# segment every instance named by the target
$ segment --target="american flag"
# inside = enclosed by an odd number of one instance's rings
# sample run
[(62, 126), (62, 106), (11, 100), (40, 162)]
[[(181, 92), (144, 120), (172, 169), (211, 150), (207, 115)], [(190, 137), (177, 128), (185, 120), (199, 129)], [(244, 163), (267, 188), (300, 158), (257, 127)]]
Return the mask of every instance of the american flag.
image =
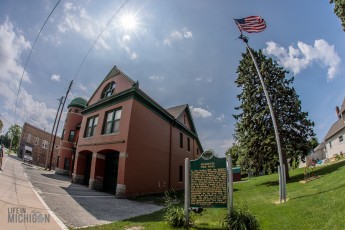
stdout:
[(266, 24), (264, 20), (259, 16), (250, 16), (240, 19), (234, 19), (237, 25), (241, 32), (244, 31), (250, 33), (254, 33), (263, 31), (266, 27)]

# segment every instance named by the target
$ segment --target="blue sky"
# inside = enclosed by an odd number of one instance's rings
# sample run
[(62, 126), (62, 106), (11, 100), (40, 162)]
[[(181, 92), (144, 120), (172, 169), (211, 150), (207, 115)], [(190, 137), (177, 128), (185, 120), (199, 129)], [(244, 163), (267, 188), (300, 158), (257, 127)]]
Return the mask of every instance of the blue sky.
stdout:
[[(336, 121), (335, 106), (340, 106), (345, 96), (345, 69), (343, 64), (345, 60), (345, 34), (342, 30), (340, 21), (333, 13), (333, 6), (326, 1), (283, 1), (187, 0), (130, 0), (119, 12), (109, 25), (105, 27), (114, 14), (125, 1), (62, 0), (47, 23), (34, 48), (26, 69), (19, 95), (19, 100), (16, 115), (14, 111), (16, 96), (23, 69), (31, 48), (42, 25), (57, 1), (45, 0), (1, 0), (0, 8), (0, 114), (6, 129), (13, 123), (21, 125), (26, 121), (44, 129), (51, 130), (58, 105), (57, 99), (64, 95), (71, 80), (75, 79), (68, 101), (78, 96), (89, 98), (111, 68), (115, 65), (132, 78), (140, 82), (140, 87), (165, 108), (188, 103), (191, 107), (196, 127), (204, 149), (214, 149), (221, 155), (232, 145), (235, 121), (232, 116), (236, 112), (234, 108), (239, 105), (236, 95), (240, 92), (235, 83), (237, 66), (245, 49), (243, 42), (237, 38), (240, 34), (232, 19), (259, 14), (266, 20), (267, 26), (266, 30), (260, 33), (248, 35), (251, 47), (257, 50), (262, 48), (267, 55), (275, 59), (286, 69), (290, 71), (289, 78), (295, 76), (294, 86), (302, 102), (302, 110), (309, 113), (309, 118), (315, 122), (315, 132), (319, 141), (323, 139), (330, 126)], [(137, 22), (136, 28), (131, 30), (122, 25), (122, 19), (128, 15), (135, 15)], [(82, 61), (102, 30), (104, 30), (82, 67)]]

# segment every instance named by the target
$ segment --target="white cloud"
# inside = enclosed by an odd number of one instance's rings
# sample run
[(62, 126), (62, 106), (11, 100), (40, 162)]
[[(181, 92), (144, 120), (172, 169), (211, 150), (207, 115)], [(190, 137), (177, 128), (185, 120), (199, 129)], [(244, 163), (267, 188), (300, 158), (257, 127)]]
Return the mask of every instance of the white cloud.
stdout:
[(119, 47), (120, 47), (125, 50), (126, 53), (128, 54), (129, 58), (133, 60), (138, 58), (138, 56), (136, 52), (132, 51), (133, 50), (129, 47), (129, 43), (131, 39), (131, 37), (127, 34), (123, 36), (122, 39), (118, 39), (118, 41)]
[(189, 30), (187, 28), (183, 28), (184, 37), (188, 39), (192, 39), (193, 37), (193, 35), (191, 31), (187, 31)]
[[(106, 23), (98, 21), (91, 17), (85, 9), (80, 6), (76, 6), (71, 2), (66, 2), (63, 7), (64, 17), (63, 15), (64, 20), (58, 25), (59, 32), (64, 33), (71, 31), (75, 32), (79, 34), (83, 37), (88, 40), (94, 41), (98, 37), (101, 30), (100, 28), (104, 28)], [(110, 32), (104, 32), (98, 39), (96, 48), (103, 47), (101, 48), (110, 49), (110, 47), (106, 41), (106, 38), (110, 37)]]
[(60, 75), (56, 74), (54, 74), (51, 76), (51, 80), (54, 81), (60, 82), (60, 77), (61, 79)]
[(87, 92), (87, 87), (81, 84), (79, 84), (78, 87), (82, 90), (86, 92)]
[(149, 79), (152, 80), (163, 80), (164, 78), (164, 76), (150, 76)]
[(212, 116), (212, 113), (202, 108), (201, 108), (190, 106), (190, 108), (192, 115), (196, 118), (200, 117), (203, 118), (207, 118)]
[(278, 59), (278, 63), (284, 67), (291, 70), (295, 74), (299, 73), (310, 66), (315, 63), (328, 68), (327, 80), (331, 80), (335, 78), (339, 71), (341, 60), (334, 48), (335, 46), (328, 44), (325, 40), (321, 39), (319, 40), (315, 40), (314, 45), (309, 45), (299, 41), (296, 48), (290, 45), (287, 49), (279, 45), (272, 41), (266, 43), (267, 47), (263, 50), (266, 54), (276, 56)]
[(226, 115), (222, 114), (220, 116), (216, 118), (216, 121), (223, 122), (225, 118), (225, 116)]
[[(15, 30), (11, 22), (7, 19), (4, 23), (0, 25), (0, 90), (0, 98), (4, 105), (2, 109), (3, 112), (7, 113), (15, 110), (17, 94), (20, 80), (23, 72), (23, 68), (20, 64), (20, 59), (21, 53), (31, 47), (29, 42), (25, 40), (24, 36), (19, 33), (14, 32), (20, 29)], [(35, 100), (22, 86), (18, 96), (18, 103), (16, 111), (18, 118), (15, 122), (28, 120), (35, 125), (41, 127), (48, 127), (48, 119), (54, 119), (55, 115), (55, 111), (46, 107), (46, 104)], [(24, 75), (23, 81), (30, 81), (29, 77), (26, 72)]]
[(187, 29), (188, 28), (183, 28), (182, 31), (173, 30), (175, 31), (173, 31), (164, 39), (163, 44), (166, 45), (171, 46), (172, 43), (176, 41), (180, 41), (184, 39), (192, 39), (193, 37), (192, 32)]

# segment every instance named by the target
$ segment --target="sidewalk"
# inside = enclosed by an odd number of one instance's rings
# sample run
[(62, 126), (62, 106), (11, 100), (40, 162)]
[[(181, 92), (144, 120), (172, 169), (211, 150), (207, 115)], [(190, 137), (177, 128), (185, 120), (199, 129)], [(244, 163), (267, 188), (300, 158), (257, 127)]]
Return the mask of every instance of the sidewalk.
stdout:
[(0, 228), (4, 229), (28, 230), (39, 229), (55, 230), (68, 229), (55, 215), (49, 208), (32, 187), (25, 174), (22, 166), (21, 161), (16, 160), (6, 154), (4, 155), (2, 171), (0, 171)]

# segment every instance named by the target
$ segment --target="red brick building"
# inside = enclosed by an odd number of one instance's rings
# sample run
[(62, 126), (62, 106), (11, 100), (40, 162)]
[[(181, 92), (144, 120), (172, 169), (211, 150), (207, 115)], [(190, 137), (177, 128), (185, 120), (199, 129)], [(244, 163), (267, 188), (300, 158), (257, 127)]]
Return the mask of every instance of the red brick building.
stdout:
[[(30, 161), (33, 164), (45, 167), (47, 158), (48, 156), (48, 163), (49, 163), (51, 151), (49, 150), (51, 138), (51, 133), (45, 131), (30, 124), (25, 122), (23, 126), (21, 137), (20, 144), (18, 151), (18, 157), (23, 158), (26, 156)], [(52, 168), (55, 168), (59, 145), (60, 145), (60, 137), (57, 136), (56, 139), (53, 153), (52, 164)]]
[(76, 148), (79, 136), (80, 127), (82, 120), (83, 116), (82, 116), (81, 112), (85, 107), (87, 102), (86, 99), (78, 97), (72, 100), (68, 106), (68, 110), (63, 129), (59, 153), (57, 159), (57, 167), (54, 171), (58, 174), (69, 175), (73, 172)]
[[(82, 120), (80, 126), (80, 131), (76, 146), (73, 171), (73, 182), (84, 184), (93, 189), (100, 189), (121, 196), (162, 192), (169, 188), (180, 189), (184, 188), (184, 162), (185, 158), (193, 159), (198, 158), (203, 151), (188, 105), (182, 105), (167, 109), (162, 107), (139, 88), (139, 84), (115, 67), (108, 74), (93, 94), (82, 111)], [(65, 123), (65, 134), (62, 141), (60, 153), (59, 169), (61, 169), (62, 157), (65, 146), (66, 131), (73, 130), (78, 122), (70, 117), (74, 109), (72, 101), (66, 123), (72, 122), (69, 129)], [(65, 148), (72, 149), (72, 144)]]

